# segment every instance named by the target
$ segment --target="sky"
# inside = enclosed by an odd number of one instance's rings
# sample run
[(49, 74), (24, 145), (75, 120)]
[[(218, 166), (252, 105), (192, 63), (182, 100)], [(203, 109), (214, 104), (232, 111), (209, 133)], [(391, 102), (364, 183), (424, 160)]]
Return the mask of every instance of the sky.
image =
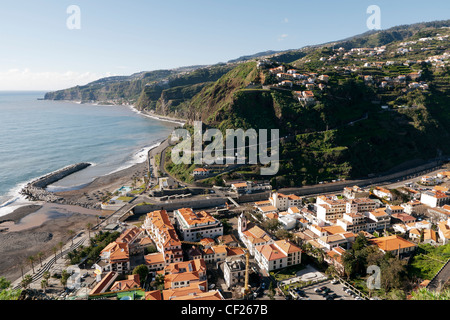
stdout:
[[(446, 0), (369, 0), (321, 0), (317, 1), (289, 0), (274, 1), (258, 0), (167, 0), (163, 1), (143, 0), (125, 1), (105, 0), (2, 0), (0, 6), (0, 90), (56, 90), (87, 83), (102, 77), (114, 75), (128, 75), (142, 71), (176, 68), (181, 66), (213, 64), (268, 50), (285, 50), (342, 39), (368, 31), (367, 21), (371, 14), (366, 12), (369, 5), (377, 5), (380, 9), (381, 30), (395, 26), (427, 21), (450, 19), (450, 1)], [(80, 11), (70, 10), (74, 4)]]

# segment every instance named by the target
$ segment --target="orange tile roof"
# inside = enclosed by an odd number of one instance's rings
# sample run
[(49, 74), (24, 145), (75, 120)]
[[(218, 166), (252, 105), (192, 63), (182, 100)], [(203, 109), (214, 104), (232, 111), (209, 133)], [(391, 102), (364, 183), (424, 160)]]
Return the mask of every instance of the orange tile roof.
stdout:
[(153, 253), (144, 256), (145, 264), (149, 265), (158, 264), (164, 264), (165, 262), (164, 254), (162, 253)]
[(196, 213), (190, 208), (184, 208), (176, 210), (178, 211), (178, 212), (189, 226), (194, 226), (198, 224), (216, 223), (218, 221), (208, 213), (205, 211), (196, 212)]
[(138, 274), (128, 275), (128, 279), (119, 281), (116, 281), (113, 285), (110, 290), (113, 291), (128, 290), (136, 288), (140, 288), (140, 281), (139, 276)]
[(386, 251), (394, 251), (400, 249), (398, 248), (403, 249), (407, 248), (416, 247), (417, 245), (396, 235), (385, 237), (384, 237), (369, 239), (369, 243), (373, 244), (379, 247), (381, 250)]
[(297, 246), (291, 242), (286, 240), (279, 240), (274, 242), (275, 245), (288, 254), (290, 254), (296, 252), (301, 252), (301, 249)]
[(157, 301), (162, 300), (161, 290), (155, 290), (153, 291), (145, 292), (145, 300), (155, 300)]
[(257, 250), (269, 261), (271, 261), (281, 259), (287, 257), (287, 255), (273, 244), (269, 244), (271, 245), (265, 245), (257, 246), (256, 249)]

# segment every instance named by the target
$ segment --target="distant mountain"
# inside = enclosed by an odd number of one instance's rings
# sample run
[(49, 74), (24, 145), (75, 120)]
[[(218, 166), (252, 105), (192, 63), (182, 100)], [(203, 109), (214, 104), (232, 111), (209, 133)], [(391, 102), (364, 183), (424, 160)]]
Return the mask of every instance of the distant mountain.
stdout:
[[(138, 73), (129, 77), (110, 77), (81, 86), (46, 94), (46, 99), (91, 100), (134, 103), (139, 109), (162, 115), (180, 117), (190, 121), (201, 120), (205, 125), (225, 130), (231, 128), (280, 129), (280, 136), (287, 137), (282, 144), (280, 172), (272, 180), (273, 186), (293, 186), (340, 178), (357, 178), (386, 171), (414, 160), (415, 163), (444, 155), (450, 155), (450, 72), (449, 68), (450, 48), (450, 20), (394, 27), (386, 30), (373, 31), (338, 41), (280, 52), (268, 51), (241, 57), (224, 64)], [(249, 166), (237, 176), (230, 174), (230, 178), (257, 179), (255, 167)], [(286, 70), (296, 69), (299, 76), (294, 78), (285, 74), (278, 76), (269, 70), (275, 67), (282, 67)], [(174, 165), (169, 168), (175, 172), (182, 172), (193, 168), (180, 168)], [(283, 83), (281, 78), (292, 81)]]

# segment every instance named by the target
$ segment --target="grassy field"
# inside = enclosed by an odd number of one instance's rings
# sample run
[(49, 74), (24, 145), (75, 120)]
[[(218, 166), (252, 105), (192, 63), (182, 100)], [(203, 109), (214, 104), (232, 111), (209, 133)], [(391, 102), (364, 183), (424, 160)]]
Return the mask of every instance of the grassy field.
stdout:
[(432, 245), (428, 244), (419, 244), (418, 252), (413, 258), (409, 266), (408, 271), (409, 274), (417, 277), (423, 279), (431, 280), (434, 276), (450, 257), (450, 244), (445, 245), (437, 247), (433, 247)]

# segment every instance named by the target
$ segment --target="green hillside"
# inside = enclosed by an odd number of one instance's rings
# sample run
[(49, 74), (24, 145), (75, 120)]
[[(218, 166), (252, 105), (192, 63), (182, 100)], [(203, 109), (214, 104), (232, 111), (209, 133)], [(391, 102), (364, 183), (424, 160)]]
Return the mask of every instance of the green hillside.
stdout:
[[(200, 120), (208, 127), (216, 127), (223, 131), (230, 128), (279, 129), (282, 138), (279, 173), (271, 179), (275, 187), (304, 185), (326, 180), (356, 178), (382, 173), (409, 161), (424, 161), (443, 155), (450, 156), (450, 65), (450, 20), (397, 27), (365, 34), (323, 45), (276, 53), (268, 51), (268, 56), (258, 54), (242, 58), (232, 63), (181, 70), (165, 70), (139, 74), (132, 79), (112, 79), (48, 94), (45, 98), (83, 100), (133, 99), (140, 110), (150, 110), (158, 114), (184, 118), (189, 122)], [(228, 173), (229, 178), (261, 179), (255, 166), (247, 166), (236, 173)], [(179, 172), (178, 176), (188, 176)]]

